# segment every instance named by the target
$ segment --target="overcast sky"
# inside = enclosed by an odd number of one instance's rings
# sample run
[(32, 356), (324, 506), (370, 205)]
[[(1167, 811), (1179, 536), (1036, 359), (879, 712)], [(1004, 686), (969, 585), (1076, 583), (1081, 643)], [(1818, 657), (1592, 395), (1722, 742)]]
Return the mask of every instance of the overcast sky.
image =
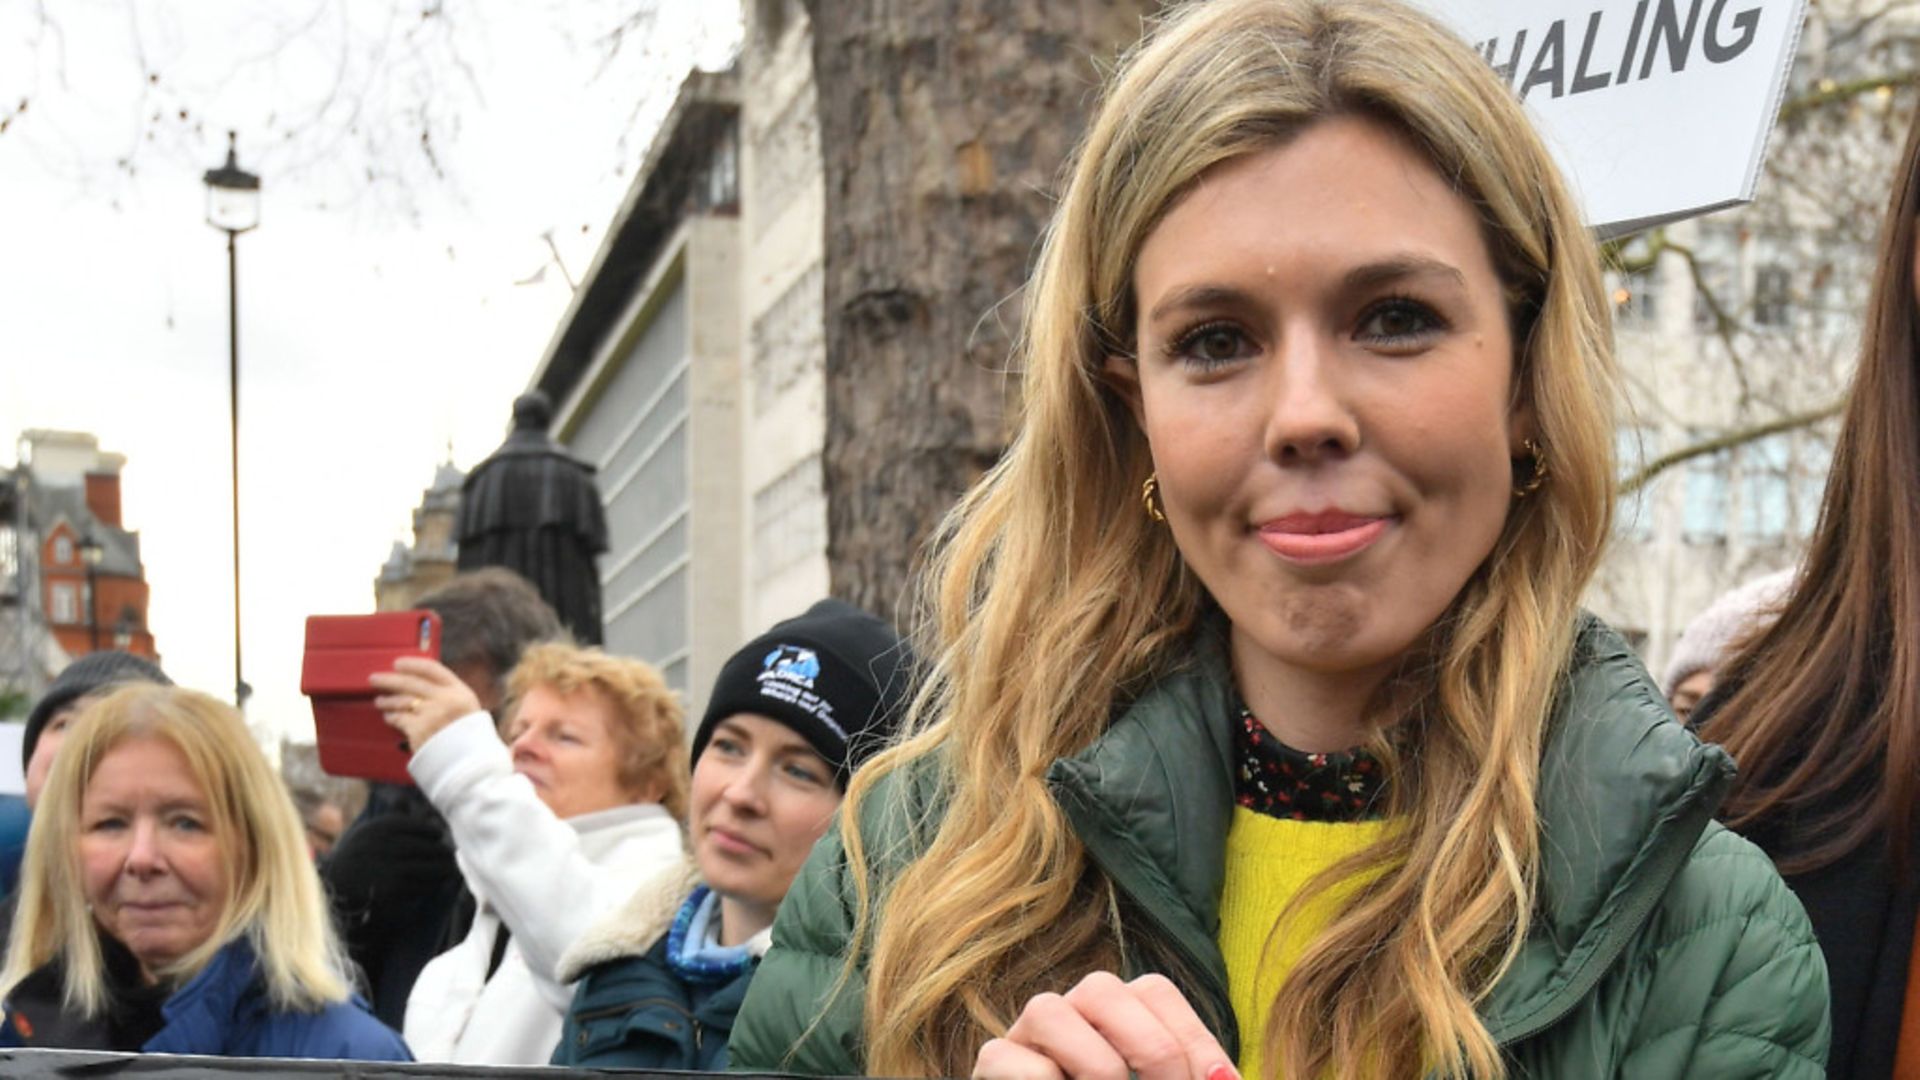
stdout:
[[(88, 431), (128, 460), (123, 474), (124, 524), (139, 531), (152, 595), (149, 622), (173, 678), (227, 698), (233, 686), (227, 407), (227, 273), (224, 235), (205, 225), (201, 172), (224, 159), (226, 129), (238, 128), (240, 165), (263, 175), (263, 224), (240, 239), (242, 539), (246, 679), (256, 688), (249, 718), (310, 739), (311, 716), (297, 686), (304, 615), (371, 610), (373, 578), (447, 451), (468, 469), (503, 439), (512, 399), (525, 385), (570, 297), (540, 235), (550, 230), (570, 271), (583, 273), (670, 94), (690, 63), (722, 64), (737, 40), (737, 5), (723, 0), (669, 0), (660, 19), (602, 70), (600, 41), (635, 0), (449, 4), (451, 28), (420, 19), (425, 0), (174, 0), (168, 4), (62, 0), (48, 26), (30, 3), (0, 3), (0, 181), (0, 461), (13, 462), (15, 437), (32, 427)], [(417, 147), (423, 113), (441, 177)]]

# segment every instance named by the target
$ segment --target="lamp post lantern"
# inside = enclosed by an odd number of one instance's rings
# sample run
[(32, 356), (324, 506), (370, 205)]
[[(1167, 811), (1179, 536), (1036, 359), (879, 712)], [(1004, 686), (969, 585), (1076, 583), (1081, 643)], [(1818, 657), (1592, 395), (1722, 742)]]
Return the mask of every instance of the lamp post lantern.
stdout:
[(86, 589), (87, 623), (89, 631), (89, 650), (96, 653), (100, 648), (98, 616), (99, 603), (97, 593), (97, 571), (104, 558), (104, 548), (90, 530), (84, 534), (79, 545), (79, 552), (86, 569)]
[(241, 571), (239, 469), (239, 358), (237, 301), (237, 236), (258, 226), (260, 213), (260, 177), (239, 168), (236, 158), (236, 133), (229, 130), (229, 149), (223, 166), (206, 171), (203, 178), (207, 188), (206, 223), (227, 234), (229, 274), (231, 493), (232, 511), (234, 666), (236, 704), (244, 710), (247, 694), (242, 665), (241, 622)]

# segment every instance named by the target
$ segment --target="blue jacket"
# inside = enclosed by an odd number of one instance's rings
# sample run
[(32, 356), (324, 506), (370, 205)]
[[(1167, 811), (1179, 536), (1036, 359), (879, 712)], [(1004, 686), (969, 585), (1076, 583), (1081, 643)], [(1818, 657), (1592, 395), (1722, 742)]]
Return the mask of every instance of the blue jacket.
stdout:
[[(226, 946), (194, 977), (167, 999), (161, 1008), (165, 1026), (138, 1048), (142, 1052), (247, 1057), (390, 1061), (413, 1060), (402, 1038), (371, 1015), (358, 997), (310, 1012), (275, 1010), (266, 994), (251, 943), (243, 936)], [(0, 1046), (113, 1048), (72, 1036), (87, 1023), (65, 1014), (56, 962), (25, 979), (8, 997), (8, 1022), (0, 1026)], [(51, 1016), (41, 1010), (60, 1009)], [(21, 1024), (23, 1012), (31, 1022)]]
[(699, 883), (697, 870), (689, 858), (643, 884), (625, 904), (583, 935), (563, 956), (557, 973), (560, 981), (578, 983), (551, 1064), (563, 1066), (716, 1072), (726, 1070), (734, 1018), (753, 978), (753, 968), (719, 985), (703, 985), (685, 980), (668, 964), (669, 930), (682, 906)]
[(551, 1064), (577, 1067), (720, 1072), (727, 1068), (727, 1047), (735, 1017), (753, 975), (752, 969), (719, 986), (704, 986), (683, 981), (667, 964), (667, 939), (662, 936), (646, 954), (607, 962), (589, 970), (580, 981)]
[(19, 875), (31, 822), (31, 813), (22, 797), (6, 795), (0, 797), (0, 897), (10, 896), (18, 886)]

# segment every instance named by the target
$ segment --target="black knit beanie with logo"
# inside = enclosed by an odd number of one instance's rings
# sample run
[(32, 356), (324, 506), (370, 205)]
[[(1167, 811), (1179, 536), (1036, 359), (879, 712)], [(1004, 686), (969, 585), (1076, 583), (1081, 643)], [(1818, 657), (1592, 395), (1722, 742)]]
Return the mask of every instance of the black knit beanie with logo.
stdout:
[(32, 709), (27, 720), (22, 745), (23, 768), (31, 761), (34, 750), (47, 725), (56, 713), (82, 697), (129, 682), (146, 682), (172, 686), (171, 680), (156, 665), (145, 659), (123, 651), (109, 650), (86, 654), (71, 662), (55, 679), (48, 691)]
[(739, 650), (722, 666), (692, 744), (692, 758), (696, 763), (720, 721), (738, 713), (752, 713), (778, 721), (803, 736), (820, 756), (833, 766), (841, 789), (858, 765), (885, 746), (908, 701), (912, 663), (907, 645), (888, 623), (843, 601), (828, 599), (816, 603), (803, 614), (780, 623)]

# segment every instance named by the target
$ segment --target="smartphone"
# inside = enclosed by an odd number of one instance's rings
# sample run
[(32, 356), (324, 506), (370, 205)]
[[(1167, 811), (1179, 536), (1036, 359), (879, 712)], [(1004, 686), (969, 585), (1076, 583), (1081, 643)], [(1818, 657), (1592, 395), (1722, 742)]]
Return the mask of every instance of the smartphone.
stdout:
[(396, 658), (407, 656), (439, 657), (441, 625), (438, 613), (418, 609), (349, 616), (308, 616), (300, 688), (312, 701), (320, 766), (331, 775), (405, 784), (413, 783), (406, 767), (409, 755), (403, 735), (387, 723), (373, 702), (378, 693), (367, 681), (372, 673), (390, 671)]

